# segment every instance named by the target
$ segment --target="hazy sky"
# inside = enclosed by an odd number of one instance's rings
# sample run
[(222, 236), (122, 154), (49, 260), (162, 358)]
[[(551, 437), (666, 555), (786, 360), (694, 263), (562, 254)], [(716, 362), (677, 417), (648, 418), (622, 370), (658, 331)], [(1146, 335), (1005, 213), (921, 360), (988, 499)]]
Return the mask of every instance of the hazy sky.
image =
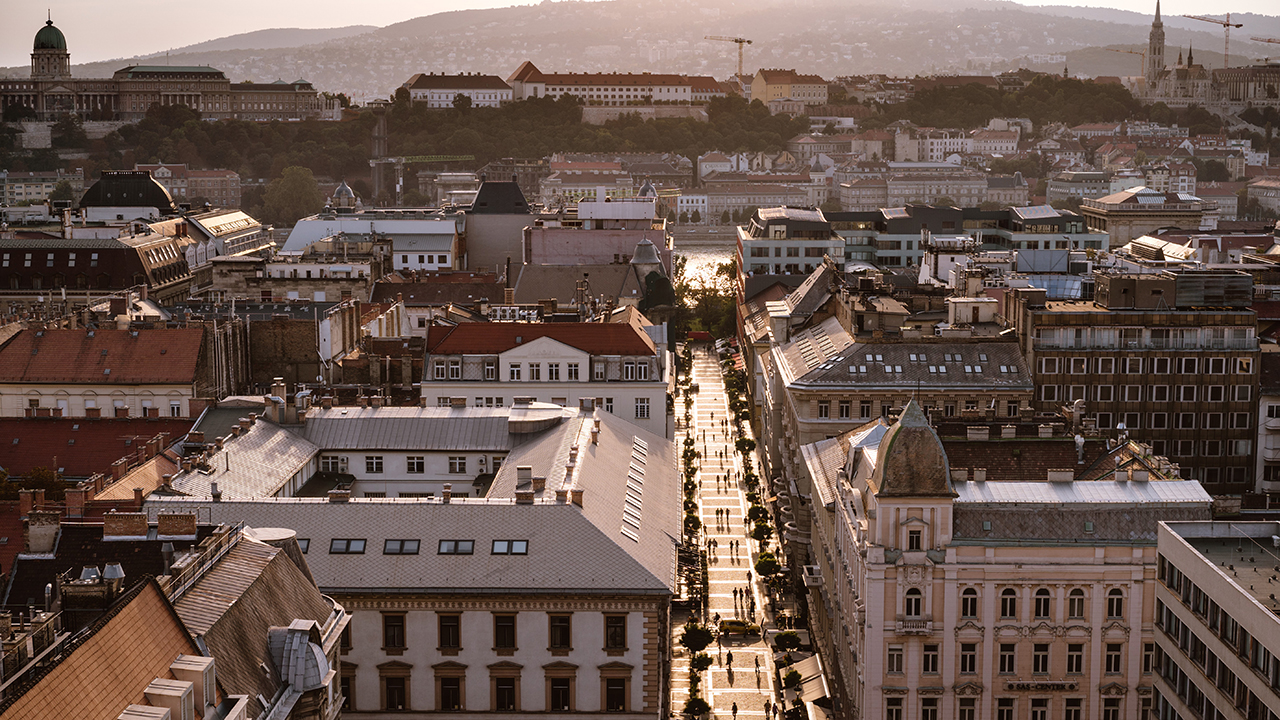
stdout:
[[(223, 0), (213, 3), (165, 0), (46, 0), (44, 4), (30, 0), (0, 0), (0, 66), (29, 66), (32, 37), (46, 19), (46, 6), (52, 13), (54, 22), (66, 35), (73, 63), (93, 62), (157, 52), (253, 30), (284, 27), (326, 28), (360, 24), (382, 26), (416, 17), (449, 10), (529, 4), (518, 0), (376, 0), (369, 2), (336, 0)], [(1019, 0), (1025, 4), (1039, 5), (1056, 4), (1104, 6), (1150, 13), (1155, 0)], [(1164, 14), (1219, 12), (1224, 8), (1206, 6), (1203, 0), (1164, 0), (1162, 7)], [(1234, 12), (1278, 13), (1276, 0), (1231, 0), (1228, 7)]]

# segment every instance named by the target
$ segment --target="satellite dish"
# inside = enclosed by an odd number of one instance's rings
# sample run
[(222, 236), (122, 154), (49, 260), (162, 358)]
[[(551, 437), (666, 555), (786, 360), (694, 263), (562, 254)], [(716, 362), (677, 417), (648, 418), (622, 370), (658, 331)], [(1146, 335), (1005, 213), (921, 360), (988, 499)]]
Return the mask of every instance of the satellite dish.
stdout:
[(316, 382), (318, 383), (322, 383), (323, 381), (323, 376), (321, 375), (317, 375), (316, 378)]

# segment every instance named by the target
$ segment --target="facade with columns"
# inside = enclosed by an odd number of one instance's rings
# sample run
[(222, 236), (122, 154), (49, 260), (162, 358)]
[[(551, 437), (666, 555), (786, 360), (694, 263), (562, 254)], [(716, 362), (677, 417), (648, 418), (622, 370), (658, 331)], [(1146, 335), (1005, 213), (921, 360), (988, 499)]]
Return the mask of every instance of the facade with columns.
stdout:
[(211, 67), (152, 66), (136, 65), (117, 70), (111, 78), (72, 78), (69, 52), (65, 36), (50, 20), (35, 35), (31, 57), (30, 79), (0, 79), (0, 108), (7, 117), (51, 122), (68, 113), (90, 120), (141, 120), (151, 105), (183, 105), (200, 112), (204, 119), (286, 120), (320, 118), (330, 109), (331, 101), (321, 97), (307, 81), (264, 83), (232, 83), (222, 71)]
[(847, 434), (805, 446), (806, 464), (814, 482), (814, 564), (805, 569), (815, 639), (839, 687), (839, 717), (926, 720), (949, 718), (1108, 720), (1144, 717), (1152, 702), (1157, 521), (1171, 518), (1208, 519), (1211, 499), (1196, 482), (1178, 479), (1175, 468), (1135, 443), (1123, 443), (1086, 461), (1071, 438), (1001, 439), (982, 452), (955, 449), (959, 461), (991, 460), (990, 468), (951, 469), (947, 449), (919, 407), (912, 401), (894, 423), (879, 419)]

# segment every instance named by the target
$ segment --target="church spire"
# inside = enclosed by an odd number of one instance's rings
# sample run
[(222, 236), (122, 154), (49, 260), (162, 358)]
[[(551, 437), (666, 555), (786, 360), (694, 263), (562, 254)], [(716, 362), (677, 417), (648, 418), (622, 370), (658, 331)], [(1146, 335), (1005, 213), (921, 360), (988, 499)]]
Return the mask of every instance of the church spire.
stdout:
[(1161, 13), (1160, 8), (1160, 0), (1157, 0), (1155, 15), (1153, 25), (1162, 25)]

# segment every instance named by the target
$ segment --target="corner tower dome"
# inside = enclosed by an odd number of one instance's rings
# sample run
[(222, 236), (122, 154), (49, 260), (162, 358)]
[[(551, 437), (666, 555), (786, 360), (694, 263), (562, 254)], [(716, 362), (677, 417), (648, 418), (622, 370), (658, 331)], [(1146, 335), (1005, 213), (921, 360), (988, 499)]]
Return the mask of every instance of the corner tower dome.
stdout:
[(50, 18), (43, 27), (36, 34), (33, 45), (33, 50), (59, 50), (63, 51), (67, 50), (66, 40), (62, 32), (53, 24)]
[(951, 483), (949, 463), (941, 441), (918, 404), (912, 399), (904, 409), (900, 417), (885, 433), (879, 445), (880, 458), (870, 480), (877, 497), (956, 497)]

